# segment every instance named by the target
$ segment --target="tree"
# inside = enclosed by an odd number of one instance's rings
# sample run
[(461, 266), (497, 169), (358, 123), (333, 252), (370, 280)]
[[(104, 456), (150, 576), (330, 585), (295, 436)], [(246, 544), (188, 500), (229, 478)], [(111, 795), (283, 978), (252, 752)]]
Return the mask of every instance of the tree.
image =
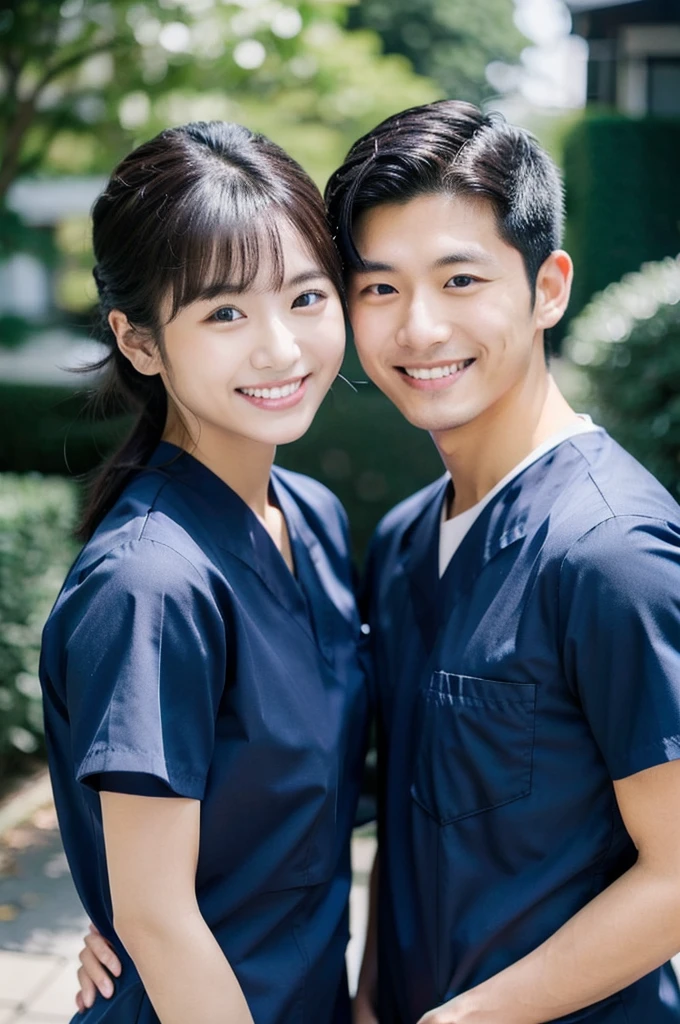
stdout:
[(341, 158), (354, 137), (399, 108), (436, 98), (437, 88), (413, 71), (403, 56), (382, 57), (378, 38), (369, 31), (347, 33), (345, 28), (347, 0), (255, 0), (227, 3), (213, 0), (12, 0), (0, 14), (0, 152), (0, 206), (15, 178), (40, 171), (89, 173), (107, 171), (132, 145), (168, 125), (190, 119), (232, 118), (267, 132), (298, 156), (321, 181)]
[(527, 42), (513, 22), (513, 0), (418, 0), (417, 5), (411, 0), (362, 0), (351, 10), (350, 27), (371, 28), (380, 35), (386, 52), (405, 55), (417, 73), (431, 77), (448, 97), (479, 103), (495, 92), (485, 78), (485, 69), (492, 60), (515, 63)]

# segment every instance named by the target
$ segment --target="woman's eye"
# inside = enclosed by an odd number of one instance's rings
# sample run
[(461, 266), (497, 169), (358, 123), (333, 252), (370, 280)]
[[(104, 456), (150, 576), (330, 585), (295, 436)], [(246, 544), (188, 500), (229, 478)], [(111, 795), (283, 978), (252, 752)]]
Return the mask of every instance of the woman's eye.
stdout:
[(221, 307), (212, 314), (210, 318), (214, 321), (222, 323), (232, 323), (239, 319), (243, 319), (244, 315), (240, 311), (234, 307)]
[(477, 282), (477, 278), (470, 275), (458, 274), (460, 275), (455, 275), (451, 278), (447, 282), (445, 287), (461, 288), (465, 288)]
[(295, 299), (292, 304), (292, 308), (308, 308), (319, 303), (326, 297), (323, 292), (315, 291), (310, 291), (302, 294)]
[(396, 289), (390, 285), (385, 283), (373, 284), (367, 288), (368, 293), (375, 295), (387, 295), (396, 293)]

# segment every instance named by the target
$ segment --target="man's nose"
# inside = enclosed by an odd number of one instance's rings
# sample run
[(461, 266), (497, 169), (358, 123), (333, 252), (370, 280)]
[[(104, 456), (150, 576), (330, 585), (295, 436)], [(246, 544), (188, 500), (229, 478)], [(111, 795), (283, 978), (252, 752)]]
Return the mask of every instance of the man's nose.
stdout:
[(441, 315), (441, 311), (433, 308), (422, 297), (413, 301), (408, 308), (406, 316), (397, 333), (396, 340), (398, 344), (405, 348), (420, 351), (425, 351), (430, 348), (448, 341), (451, 335), (452, 325)]

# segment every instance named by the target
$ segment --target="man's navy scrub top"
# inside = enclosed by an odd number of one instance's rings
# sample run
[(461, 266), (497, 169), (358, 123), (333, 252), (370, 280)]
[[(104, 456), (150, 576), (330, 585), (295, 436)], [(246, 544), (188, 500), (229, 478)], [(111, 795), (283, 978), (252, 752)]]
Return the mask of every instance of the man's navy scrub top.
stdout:
[(260, 521), (231, 489), (194, 458), (163, 442), (148, 466), (134, 478), (76, 560), (44, 630), (41, 668), (50, 767), (65, 849), (79, 895), (91, 919), (116, 948), (125, 965), (114, 997), (73, 1020), (148, 1024), (158, 1021), (134, 967), (113, 931), (98, 787), (127, 774), (126, 792), (152, 793), (164, 783), (169, 794), (202, 800), (200, 850), (196, 884), (200, 910), (239, 979), (256, 1024), (349, 1024), (344, 955), (348, 936), (348, 899), (351, 877), (349, 842), (358, 795), (366, 734), (366, 692), (357, 654), (360, 625), (354, 599), (345, 515), (334, 496), (314, 480), (281, 470), (273, 470), (273, 491), (287, 521), (296, 569), (294, 578)]
[[(380, 1024), (413, 1024), (423, 1013), (499, 972), (534, 949), (635, 862), (636, 852), (617, 808), (612, 782), (680, 756), (680, 509), (668, 493), (601, 429), (567, 439), (509, 482), (475, 520), (440, 580), (438, 576), (439, 523), (448, 480), (439, 480), (393, 510), (377, 529), (369, 565), (371, 639), (378, 692), (382, 803), (380, 823)], [(563, 1019), (598, 1024), (659, 1024), (680, 1021), (680, 993), (669, 964), (615, 996)]]

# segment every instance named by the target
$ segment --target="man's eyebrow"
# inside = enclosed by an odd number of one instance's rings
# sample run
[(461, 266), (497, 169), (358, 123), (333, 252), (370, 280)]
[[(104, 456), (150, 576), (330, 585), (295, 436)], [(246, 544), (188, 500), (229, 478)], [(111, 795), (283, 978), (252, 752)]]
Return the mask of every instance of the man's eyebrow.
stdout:
[(353, 272), (360, 274), (364, 273), (387, 272), (395, 272), (396, 268), (392, 265), (386, 263), (367, 260), (362, 259), (361, 263), (354, 268), (353, 267)]
[[(489, 265), (496, 263), (493, 257), (482, 249), (474, 248), (469, 248), (447, 254), (434, 261), (431, 265), (432, 270), (463, 263), (473, 263)], [(398, 271), (397, 267), (388, 263), (379, 261), (362, 260), (361, 264), (353, 269), (356, 274), (379, 273), (394, 273)]]
[(432, 265), (432, 269), (438, 269), (461, 263), (474, 263), (488, 265), (495, 263), (493, 257), (482, 249), (474, 248), (469, 248), (450, 253), (437, 259)]

